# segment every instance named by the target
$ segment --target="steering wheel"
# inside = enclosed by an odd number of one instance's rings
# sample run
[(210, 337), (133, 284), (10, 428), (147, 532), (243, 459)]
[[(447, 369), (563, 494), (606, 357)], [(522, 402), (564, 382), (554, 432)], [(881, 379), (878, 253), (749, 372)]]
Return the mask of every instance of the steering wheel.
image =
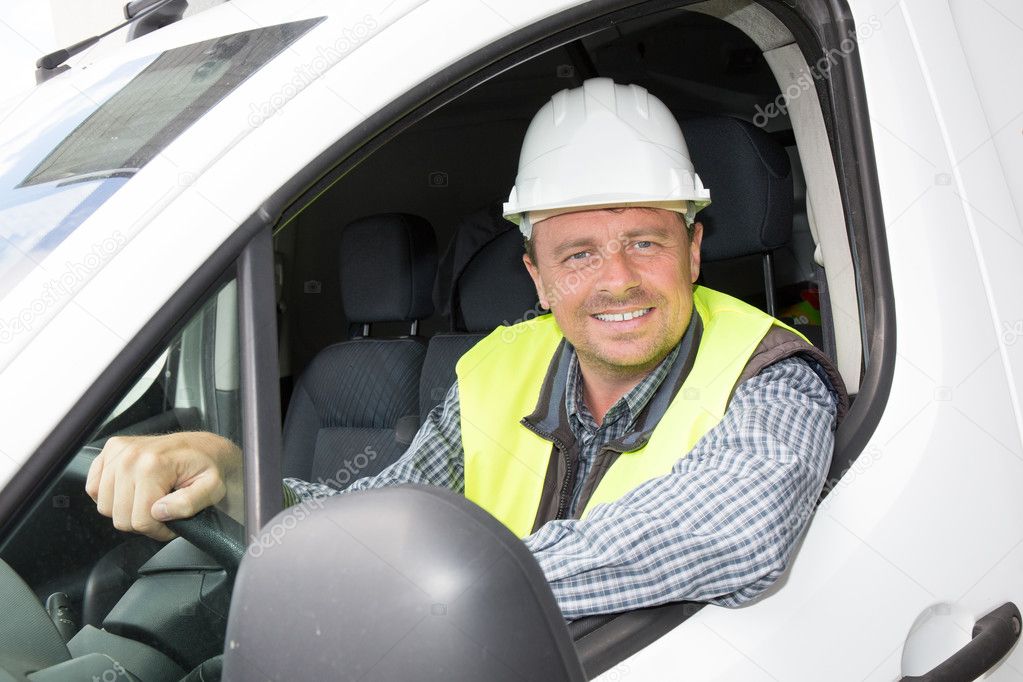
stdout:
[(170, 529), (208, 555), (223, 567), (232, 578), (236, 574), (245, 550), (243, 526), (232, 518), (214, 507), (207, 507), (193, 517), (164, 522)]

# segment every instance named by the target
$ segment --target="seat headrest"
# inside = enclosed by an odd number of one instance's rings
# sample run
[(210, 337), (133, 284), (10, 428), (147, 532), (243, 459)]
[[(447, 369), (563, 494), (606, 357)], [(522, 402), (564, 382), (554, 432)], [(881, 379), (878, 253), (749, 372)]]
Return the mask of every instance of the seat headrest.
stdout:
[(437, 267), (437, 245), (434, 230), (428, 221), (418, 216), (398, 212), (368, 216), (349, 223), (342, 232), (340, 244), (340, 276), (343, 308), (349, 323), (360, 323), (412, 321), (429, 317), (433, 311), (431, 293)]
[(701, 252), (704, 261), (715, 261), (768, 252), (787, 243), (791, 237), (793, 196), (791, 166), (786, 150), (767, 133), (747, 122), (725, 116), (679, 120), (695, 167), (705, 185), (711, 189), (712, 204), (697, 215), (697, 219), (705, 225)]
[(474, 332), (488, 332), (503, 324), (514, 324), (528, 318), (525, 313), (532, 311), (534, 315), (539, 313), (538, 300), (535, 287), (522, 261), (524, 251), (523, 238), (516, 226), (508, 222), (509, 228), (484, 245), (466, 265), (455, 285), (454, 291), (465, 331)]
[(467, 332), (489, 332), (501, 324), (521, 321), (528, 311), (538, 309), (535, 289), (522, 261), (523, 239), (516, 227), (501, 216), (502, 203), (498, 200), (481, 210), (466, 216), (457, 227), (452, 241), (441, 260), (435, 298), (441, 313), (450, 317), (452, 330)]

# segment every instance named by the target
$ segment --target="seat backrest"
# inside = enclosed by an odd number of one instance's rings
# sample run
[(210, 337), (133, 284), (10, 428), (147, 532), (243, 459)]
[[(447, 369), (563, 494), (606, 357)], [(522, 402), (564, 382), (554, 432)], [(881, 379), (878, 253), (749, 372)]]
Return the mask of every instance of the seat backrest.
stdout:
[[(705, 185), (711, 188), (713, 202), (697, 216), (705, 227), (701, 252), (703, 261), (710, 263), (760, 255), (763, 271), (765, 310), (776, 315), (776, 300), (773, 253), (791, 242), (793, 227), (793, 180), (791, 164), (786, 149), (769, 134), (748, 122), (723, 116), (711, 116), (680, 121), (693, 162)], [(822, 270), (818, 270), (819, 302), (823, 324), (793, 324), (813, 342), (834, 358), (826, 288)], [(727, 283), (712, 281), (710, 285), (730, 293)]]
[(694, 166), (705, 185), (711, 189), (712, 203), (698, 214), (698, 220), (705, 225), (701, 256), (704, 261), (711, 262), (771, 252), (789, 242), (792, 231), (793, 186), (790, 161), (784, 148), (767, 133), (747, 122), (722, 116), (680, 120)]
[[(283, 475), (324, 482), (343, 488), (357, 478), (377, 473), (401, 456), (418, 427), (419, 378), (426, 352), (424, 340), (411, 336), (389, 339), (361, 336), (329, 346), (318, 354), (298, 378), (285, 421), (283, 451)], [(351, 222), (342, 233), (339, 262), (344, 313), (351, 324), (366, 325), (376, 322), (415, 322), (432, 314), (431, 290), (437, 265), (436, 239), (431, 225), (422, 218), (406, 214), (381, 214)]]
[(430, 340), (420, 382), (420, 414), (421, 420), (441, 402), (455, 380), (455, 365), (460, 357), (477, 342), (499, 326), (514, 324), (540, 312), (536, 291), (522, 261), (523, 239), (517, 228), (501, 216), (498, 206), (469, 216), (461, 223), (443, 260), (452, 274), (449, 287), (437, 289), (438, 306), (448, 311), (452, 321), (452, 331), (435, 335)]

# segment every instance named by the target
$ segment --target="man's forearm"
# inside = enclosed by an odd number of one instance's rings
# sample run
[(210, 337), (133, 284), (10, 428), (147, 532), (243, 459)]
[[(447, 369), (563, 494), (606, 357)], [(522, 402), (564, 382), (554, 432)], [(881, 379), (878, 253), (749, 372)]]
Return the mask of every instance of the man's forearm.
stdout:
[(456, 384), (449, 390), (444, 402), (431, 412), (402, 457), (375, 476), (360, 478), (346, 488), (329, 483), (341, 477), (328, 478), (326, 482), (309, 482), (294, 478), (284, 478), (284, 506), (290, 506), (304, 500), (320, 499), (344, 492), (412, 483), (444, 487), (460, 493), (464, 488), (464, 469), (461, 443), (459, 398)]

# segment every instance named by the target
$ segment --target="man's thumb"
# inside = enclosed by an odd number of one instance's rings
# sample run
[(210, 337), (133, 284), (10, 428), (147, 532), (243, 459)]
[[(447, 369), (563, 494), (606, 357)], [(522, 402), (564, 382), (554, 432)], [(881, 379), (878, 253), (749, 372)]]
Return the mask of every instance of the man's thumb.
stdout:
[(160, 522), (191, 517), (203, 509), (216, 503), (224, 496), (224, 488), (221, 482), (212, 477), (201, 476), (187, 486), (174, 491), (156, 501), (151, 508), (151, 516)]

